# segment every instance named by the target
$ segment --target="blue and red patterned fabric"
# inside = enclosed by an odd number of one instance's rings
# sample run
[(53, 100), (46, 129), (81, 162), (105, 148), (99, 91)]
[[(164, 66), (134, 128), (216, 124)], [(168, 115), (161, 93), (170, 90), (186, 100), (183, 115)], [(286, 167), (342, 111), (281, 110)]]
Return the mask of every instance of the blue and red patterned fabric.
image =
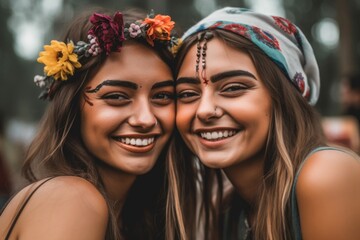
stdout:
[(285, 75), (297, 88), (305, 99), (312, 105), (316, 103), (318, 99), (320, 87), (320, 79), (318, 65), (312, 48), (308, 41), (300, 29), (288, 20), (282, 17), (266, 15), (242, 8), (225, 7), (212, 13), (186, 31), (182, 38), (184, 40), (188, 37), (199, 32), (214, 29), (223, 29), (242, 36), (250, 40), (257, 46), (282, 70)]

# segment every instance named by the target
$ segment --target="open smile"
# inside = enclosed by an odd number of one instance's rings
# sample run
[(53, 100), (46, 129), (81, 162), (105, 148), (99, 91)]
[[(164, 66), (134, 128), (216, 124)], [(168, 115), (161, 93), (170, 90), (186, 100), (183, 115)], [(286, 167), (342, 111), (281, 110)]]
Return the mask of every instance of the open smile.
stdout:
[(233, 136), (239, 132), (236, 130), (219, 130), (217, 131), (202, 131), (198, 132), (198, 135), (203, 139), (210, 141), (217, 141), (232, 137)]
[(131, 152), (140, 153), (151, 151), (155, 145), (157, 137), (156, 136), (142, 137), (129, 137), (131, 136), (126, 137), (114, 136), (113, 139), (118, 142), (121, 147)]
[(119, 141), (122, 143), (133, 146), (137, 146), (139, 147), (143, 146), (147, 146), (151, 144), (155, 141), (155, 137), (141, 138), (122, 137), (114, 137), (114, 140)]

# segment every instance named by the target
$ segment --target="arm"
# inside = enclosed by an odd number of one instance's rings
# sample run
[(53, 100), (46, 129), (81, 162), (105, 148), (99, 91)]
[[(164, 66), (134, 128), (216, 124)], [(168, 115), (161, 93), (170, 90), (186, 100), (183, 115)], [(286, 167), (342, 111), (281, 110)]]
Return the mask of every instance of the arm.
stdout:
[(343, 152), (331, 150), (317, 152), (310, 157), (305, 164), (300, 174), (296, 188), (300, 218), (302, 234), (304, 240), (313, 239), (319, 240), (360, 239), (360, 161), (352, 156)]
[(108, 210), (107, 205), (104, 199), (97, 189), (90, 183), (83, 179), (76, 177), (57, 177), (45, 184), (36, 192), (19, 219), (17, 228), (14, 235), (23, 240), (32, 239), (36, 239), (40, 240), (45, 239), (55, 240), (59, 239), (94, 240), (105, 239), (105, 235), (108, 219)]

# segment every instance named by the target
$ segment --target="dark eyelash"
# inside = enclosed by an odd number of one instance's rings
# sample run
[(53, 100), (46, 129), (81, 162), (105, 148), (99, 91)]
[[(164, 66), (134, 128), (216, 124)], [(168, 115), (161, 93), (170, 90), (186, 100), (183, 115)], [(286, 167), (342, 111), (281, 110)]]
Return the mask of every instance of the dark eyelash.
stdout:
[(168, 99), (174, 99), (174, 94), (169, 92), (160, 92), (154, 95), (156, 96), (163, 95), (168, 97)]
[[(196, 93), (192, 92), (181, 92), (183, 93), (179, 93), (177, 94), (177, 98), (181, 98), (179, 99), (183, 98), (187, 98), (192, 97), (198, 95)], [(184, 95), (189, 95), (187, 96)]]
[(114, 100), (116, 99), (120, 100), (119, 96), (120, 97), (122, 98), (120, 99), (128, 99), (126, 95), (117, 93), (112, 93), (114, 94), (108, 94), (101, 97), (103, 99), (108, 99), (112, 100), (110, 99)]

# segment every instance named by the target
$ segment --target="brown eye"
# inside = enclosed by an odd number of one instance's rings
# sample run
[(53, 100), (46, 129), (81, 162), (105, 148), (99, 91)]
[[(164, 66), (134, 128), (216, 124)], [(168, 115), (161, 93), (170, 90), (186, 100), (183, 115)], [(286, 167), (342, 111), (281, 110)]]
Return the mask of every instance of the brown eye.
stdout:
[(194, 101), (200, 97), (199, 93), (198, 93), (194, 91), (182, 91), (177, 94), (177, 98), (180, 102), (184, 102), (185, 103)]
[(168, 92), (162, 92), (155, 94), (153, 98), (156, 99), (173, 99), (174, 97), (172, 93)]
[(130, 100), (128, 96), (122, 93), (109, 93), (107, 94), (102, 96), (101, 99), (102, 99), (107, 103), (110, 105), (122, 105), (126, 104), (131, 101)]
[(160, 92), (153, 95), (152, 100), (153, 102), (159, 105), (167, 105), (173, 102), (174, 97), (173, 93), (169, 92)]
[(235, 84), (234, 85), (230, 85), (224, 88), (223, 91), (224, 92), (232, 92), (242, 90), (247, 89), (247, 87), (243, 85)]
[(124, 100), (128, 99), (127, 96), (126, 96), (122, 94), (108, 94), (104, 96), (101, 98), (106, 99), (120, 100)]
[(198, 95), (197, 93), (188, 91), (183, 91), (185, 92), (178, 93), (177, 96), (178, 99), (189, 98), (194, 97)]

